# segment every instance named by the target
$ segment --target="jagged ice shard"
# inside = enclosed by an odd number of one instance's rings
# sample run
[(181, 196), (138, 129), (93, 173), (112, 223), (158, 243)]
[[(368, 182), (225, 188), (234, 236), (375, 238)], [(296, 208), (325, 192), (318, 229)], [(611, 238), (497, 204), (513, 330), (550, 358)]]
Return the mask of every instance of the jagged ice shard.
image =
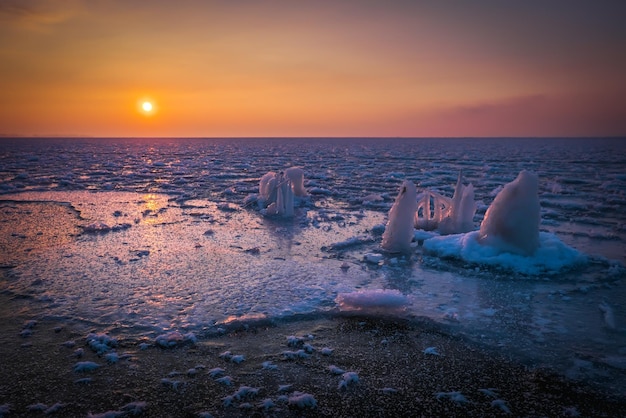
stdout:
[(441, 234), (453, 234), (469, 232), (473, 229), (473, 219), (476, 212), (476, 207), (473, 185), (464, 186), (462, 182), (462, 174), (460, 171), (454, 193), (447, 216), (440, 221), (438, 229)]
[(496, 197), (486, 212), (480, 228), (478, 239), (479, 243), (497, 248), (502, 251), (515, 253), (527, 256), (533, 255), (539, 246), (540, 205), (538, 194), (538, 176), (528, 171), (522, 170), (513, 182), (506, 184)]
[(429, 190), (426, 190), (418, 195), (418, 203), (414, 223), (416, 228), (426, 230), (438, 230), (442, 235), (470, 232), (473, 228), (473, 220), (476, 210), (476, 204), (474, 198), (474, 190), (473, 185), (464, 186), (462, 182), (462, 173), (459, 173), (455, 191), (452, 199)]
[(381, 247), (388, 252), (406, 252), (410, 251), (410, 244), (414, 235), (414, 219), (417, 208), (417, 193), (415, 185), (411, 181), (405, 180), (395, 201), (389, 213), (389, 217), (382, 239)]

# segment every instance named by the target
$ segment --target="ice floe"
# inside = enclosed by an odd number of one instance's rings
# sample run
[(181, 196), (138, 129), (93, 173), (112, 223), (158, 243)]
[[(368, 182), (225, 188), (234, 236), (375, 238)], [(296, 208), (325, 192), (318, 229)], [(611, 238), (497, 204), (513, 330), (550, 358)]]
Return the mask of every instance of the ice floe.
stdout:
[(501, 248), (483, 244), (479, 240), (479, 231), (473, 231), (468, 233), (434, 237), (425, 241), (423, 245), (426, 252), (442, 257), (456, 258), (479, 265), (485, 265), (510, 270), (529, 275), (536, 275), (548, 273), (557, 273), (564, 269), (585, 263), (587, 259), (585, 255), (563, 243), (556, 235), (546, 232), (539, 232), (539, 246), (531, 256), (508, 252), (503, 252)]
[(404, 310), (411, 303), (409, 298), (397, 290), (393, 289), (391, 290), (375, 289), (346, 293), (341, 293), (337, 296), (336, 301), (342, 311), (353, 311), (377, 313), (392, 312), (399, 312)]

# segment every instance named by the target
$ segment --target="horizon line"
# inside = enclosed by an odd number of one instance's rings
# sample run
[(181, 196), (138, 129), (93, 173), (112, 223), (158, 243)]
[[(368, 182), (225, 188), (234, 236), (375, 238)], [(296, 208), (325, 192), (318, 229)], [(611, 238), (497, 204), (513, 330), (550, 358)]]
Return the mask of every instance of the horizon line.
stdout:
[(514, 135), (510, 136), (505, 135), (499, 136), (494, 135), (480, 136), (383, 136), (330, 136), (326, 135), (322, 136), (105, 136), (83, 135), (22, 135), (0, 134), (0, 139), (104, 139), (595, 139), (599, 138), (612, 139), (626, 138), (626, 134), (616, 135), (583, 135), (577, 136), (555, 135), (541, 136), (543, 135), (525, 136)]

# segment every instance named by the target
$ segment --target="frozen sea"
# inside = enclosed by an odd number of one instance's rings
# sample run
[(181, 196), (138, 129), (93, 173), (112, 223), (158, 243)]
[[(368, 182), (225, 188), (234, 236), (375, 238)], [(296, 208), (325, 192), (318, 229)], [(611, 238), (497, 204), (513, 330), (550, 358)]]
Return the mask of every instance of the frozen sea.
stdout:
[[(346, 307), (339, 304), (345, 295), (360, 291), (375, 298), (402, 295), (403, 306), (380, 306), (371, 314), (426, 319), (446, 330), (535, 367), (549, 367), (571, 378), (589, 381), (623, 394), (626, 379), (626, 140), (598, 138), (580, 139), (345, 139), (123, 139), (1, 138), (0, 143), (0, 292), (6, 301), (2, 314), (6, 321), (14, 311), (29, 317), (60, 320), (72, 326), (132, 338), (152, 338), (171, 331), (192, 332), (201, 339), (252, 323), (279, 323), (308, 317), (344, 315)], [(473, 222), (476, 230), (495, 194), (524, 168), (539, 174), (542, 231), (580, 253), (578, 261), (562, 269), (544, 269), (529, 275), (507, 267), (440, 257), (425, 250), (420, 238), (409, 255), (384, 254), (380, 247), (382, 227), (403, 179), (413, 180), (419, 191), (429, 189), (451, 197), (459, 171), (475, 187), (478, 210)], [(292, 166), (303, 167), (309, 198), (299, 201), (294, 218), (263, 217), (248, 197), (257, 193), (260, 176)]]

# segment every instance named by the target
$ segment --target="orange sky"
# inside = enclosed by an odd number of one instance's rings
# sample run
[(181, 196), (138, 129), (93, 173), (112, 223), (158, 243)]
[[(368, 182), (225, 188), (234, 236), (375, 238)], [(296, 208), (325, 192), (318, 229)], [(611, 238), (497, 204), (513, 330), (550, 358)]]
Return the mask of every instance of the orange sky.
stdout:
[[(1, 0), (0, 5), (0, 135), (155, 136), (569, 136), (626, 135), (626, 1), (552, 1), (548, 2), (452, 1), (207, 1)], [(151, 100), (156, 108), (149, 116), (140, 110), (141, 100)]]

